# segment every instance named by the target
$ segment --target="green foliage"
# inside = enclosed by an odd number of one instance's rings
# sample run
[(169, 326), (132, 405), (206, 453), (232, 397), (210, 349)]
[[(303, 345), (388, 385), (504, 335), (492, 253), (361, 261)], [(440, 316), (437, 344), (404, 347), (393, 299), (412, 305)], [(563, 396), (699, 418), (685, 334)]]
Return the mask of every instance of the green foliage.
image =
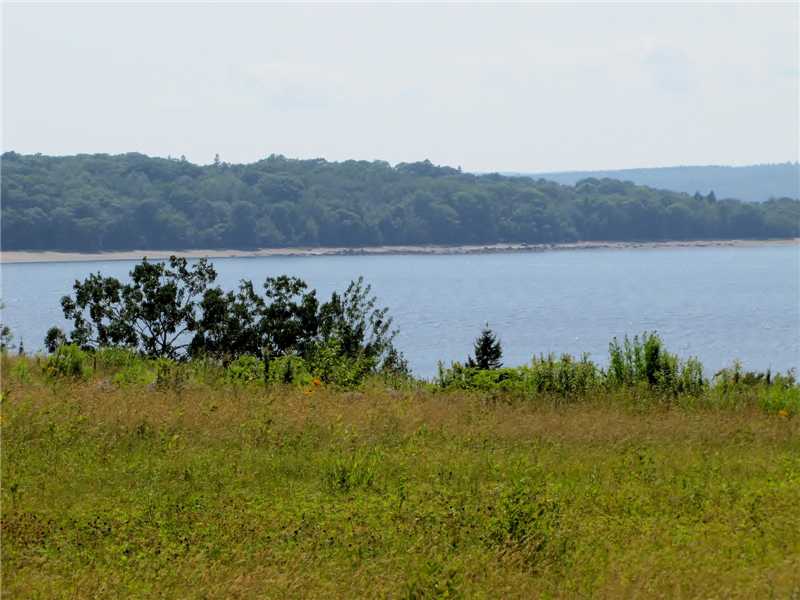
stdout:
[(759, 406), (767, 412), (778, 414), (788, 417), (800, 414), (800, 386), (796, 382), (795, 372), (791, 370), (785, 374), (773, 373), (769, 370), (763, 373), (759, 372), (745, 371), (739, 361), (735, 361), (730, 368), (723, 369), (715, 374), (713, 390), (717, 404), (734, 406), (749, 402), (753, 396), (757, 397)]
[(573, 397), (585, 395), (598, 390), (604, 385), (604, 379), (601, 370), (584, 354), (580, 360), (575, 360), (571, 355), (563, 354), (557, 360), (553, 354), (546, 356), (534, 357), (529, 367), (522, 368), (527, 389), (535, 393), (557, 395), (563, 397)]
[(536, 178), (542, 178), (567, 185), (575, 185), (586, 179), (629, 181), (641, 186), (678, 192), (708, 194), (707, 198), (717, 196), (724, 198), (735, 198), (746, 201), (759, 202), (782, 197), (798, 198), (798, 181), (800, 181), (800, 166), (797, 162), (787, 163), (780, 164), (767, 164), (732, 167), (724, 166), (687, 166), (627, 169), (604, 171), (577, 171), (534, 174)]
[(582, 397), (604, 388), (605, 380), (603, 372), (585, 355), (578, 361), (566, 353), (557, 359), (552, 355), (535, 357), (529, 366), (483, 370), (463, 366), (459, 363), (453, 363), (448, 370), (440, 364), (436, 383), (441, 387), (447, 389), (459, 389), (509, 393), (518, 396), (530, 397), (539, 395), (572, 398)]
[(67, 338), (63, 331), (59, 328), (54, 326), (49, 328), (44, 339), (44, 344), (45, 348), (48, 353), (54, 353), (59, 346), (68, 342)]
[(242, 355), (227, 365), (224, 376), (225, 380), (231, 383), (238, 384), (246, 384), (259, 381), (263, 381), (265, 377), (265, 372), (264, 363), (254, 356), (250, 355)]
[(122, 387), (137, 386), (143, 386), (155, 383), (157, 375), (155, 364), (150, 360), (139, 358), (137, 360), (119, 367), (113, 374), (112, 381), (115, 385)]
[(502, 355), (501, 344), (493, 332), (487, 326), (482, 331), (479, 337), (475, 340), (474, 347), (474, 359), (470, 356), (467, 360), (467, 367), (483, 370), (499, 369), (502, 365), (501, 359)]
[(360, 385), (376, 368), (376, 357), (363, 353), (352, 356), (345, 352), (341, 341), (337, 338), (332, 337), (316, 344), (309, 356), (308, 362), (311, 372), (323, 382), (342, 387), (352, 387)]
[[(392, 329), (392, 319), (388, 314), (388, 308), (377, 308), (377, 298), (371, 295), (371, 286), (365, 283), (362, 276), (351, 282), (343, 294), (333, 293), (330, 300), (321, 306), (319, 312), (319, 330), (324, 349), (336, 348), (339, 353), (355, 365), (372, 370), (382, 366), (397, 372), (407, 368), (402, 357), (392, 345), (398, 331)], [(315, 347), (314, 351), (318, 352), (319, 348)]]
[[(74, 296), (63, 296), (61, 303), (65, 318), (74, 322), (69, 341), (84, 348), (99, 348), (113, 346), (135, 348), (151, 358), (177, 358), (188, 345), (186, 335), (197, 328), (197, 307), (199, 300), (207, 288), (216, 279), (216, 273), (207, 260), (202, 259), (190, 268), (186, 259), (171, 256), (168, 263), (161, 262), (151, 263), (146, 258), (130, 272), (131, 282), (125, 284), (112, 277), (104, 277), (99, 273), (91, 275), (82, 282), (74, 281)], [(44, 341), (48, 349), (55, 347), (59, 332), (52, 327)]]
[(609, 345), (609, 366), (607, 379), (609, 384), (613, 386), (633, 387), (641, 385), (675, 395), (683, 393), (693, 395), (701, 393), (705, 386), (701, 364), (695, 358), (684, 362), (680, 361), (677, 356), (666, 351), (659, 336), (655, 332), (643, 334), (641, 338), (634, 336), (632, 340), (626, 336), (621, 345), (615, 337)]
[(145, 362), (135, 351), (129, 348), (117, 347), (105, 347), (99, 349), (94, 352), (94, 361), (98, 369), (115, 370), (129, 367), (135, 364)]
[(66, 378), (81, 379), (89, 376), (89, 368), (88, 364), (89, 360), (87, 354), (76, 345), (72, 344), (65, 344), (58, 347), (55, 353), (48, 358), (45, 367), (45, 371), (50, 377), (57, 378)]
[(286, 355), (271, 360), (268, 364), (267, 382), (271, 384), (283, 384), (308, 385), (312, 380), (307, 364), (301, 357), (293, 355)]
[(655, 189), (621, 181), (591, 177), (567, 186), (542, 179), (465, 174), (454, 168), (435, 166), (428, 161), (391, 165), (382, 161), (356, 161), (294, 160), (275, 155), (251, 164), (194, 165), (184, 160), (153, 158), (134, 153), (112, 156), (100, 154), (56, 157), (8, 152), (2, 155), (2, 246), (4, 250), (33, 250), (98, 251), (144, 249), (235, 248), (330, 245), (351, 247), (387, 244), (555, 243), (582, 240), (649, 240), (796, 237), (800, 231), (800, 200), (780, 197), (756, 204), (704, 196)]
[[(306, 372), (305, 360), (323, 381), (345, 386), (358, 385), (368, 375), (381, 371), (393, 377), (408, 376), (408, 364), (392, 343), (397, 331), (392, 330), (387, 308), (378, 308), (370, 287), (361, 278), (351, 283), (342, 295), (335, 291), (328, 302), (320, 304), (313, 289), (300, 279), (284, 275), (265, 279), (263, 298), (257, 294), (251, 281), (242, 280), (236, 293), (208, 287), (217, 277), (212, 265), (203, 259), (189, 269), (186, 259), (171, 257), (168, 265), (145, 260), (131, 271), (132, 282), (126, 284), (98, 273), (74, 284), (75, 296), (62, 298), (63, 314), (75, 322), (70, 341), (84, 348), (129, 362), (135, 353), (165, 361), (157, 364), (157, 382), (162, 381), (161, 373), (172, 360), (189, 358), (218, 361), (224, 366), (237, 362), (227, 373), (228, 378), (248, 380), (249, 367), (261, 360), (272, 365), (266, 375), (267, 380), (294, 381), (295, 357), (304, 365), (297, 373)], [(47, 332), (46, 347), (54, 352), (67, 341), (63, 333), (55, 326)], [(131, 374), (138, 381), (139, 372)]]

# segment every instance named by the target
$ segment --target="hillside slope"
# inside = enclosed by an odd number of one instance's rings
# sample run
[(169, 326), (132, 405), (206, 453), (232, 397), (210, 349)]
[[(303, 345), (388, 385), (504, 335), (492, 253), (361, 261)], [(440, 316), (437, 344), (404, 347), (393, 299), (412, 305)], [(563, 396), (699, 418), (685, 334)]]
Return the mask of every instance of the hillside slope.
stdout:
[(199, 166), (184, 160), (154, 158), (139, 154), (52, 157), (8, 152), (2, 156), (2, 249), (80, 251), (186, 249), (244, 249), (293, 246), (355, 246), (432, 244), (549, 243), (580, 241), (674, 240), (796, 237), (800, 228), (800, 201), (785, 199), (756, 204), (659, 190), (608, 179), (587, 179), (572, 187), (547, 181), (465, 173), (453, 168), (433, 166), (429, 161), (391, 165), (385, 162), (296, 160), (274, 155), (254, 163)]
[(591, 177), (617, 179), (651, 187), (693, 194), (697, 192), (706, 195), (713, 191), (718, 198), (734, 198), (750, 201), (761, 201), (781, 197), (800, 198), (800, 164), (796, 163), (771, 164), (735, 167), (721, 166), (685, 166), (597, 171), (580, 171), (537, 173), (512, 173), (514, 174), (546, 179), (567, 185), (573, 185), (583, 179)]

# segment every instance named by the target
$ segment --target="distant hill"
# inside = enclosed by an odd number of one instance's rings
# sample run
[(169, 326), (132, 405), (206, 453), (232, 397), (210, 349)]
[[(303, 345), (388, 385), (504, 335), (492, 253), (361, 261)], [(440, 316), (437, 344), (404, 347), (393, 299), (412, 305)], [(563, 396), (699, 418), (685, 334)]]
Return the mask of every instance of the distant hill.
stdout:
[(734, 167), (726, 166), (686, 166), (595, 171), (578, 171), (539, 173), (504, 173), (508, 175), (529, 176), (535, 178), (542, 178), (567, 185), (573, 185), (584, 178), (611, 178), (656, 188), (692, 194), (696, 192), (706, 195), (712, 191), (717, 198), (732, 198), (758, 202), (781, 197), (800, 198), (800, 164), (787, 162), (780, 164), (770, 164)]
[(23, 155), (7, 151), (0, 162), (1, 233), (2, 250), (58, 250), (75, 251), (243, 248), (294, 246), (358, 246), (426, 244), (551, 243), (579, 241), (674, 240), (796, 237), (800, 232), (800, 201), (786, 198), (757, 203), (663, 190), (610, 179), (588, 178), (573, 186), (525, 177), (505, 177), (498, 174), (476, 175), (424, 161), (394, 165), (380, 161), (329, 162), (323, 159), (296, 160), (277, 155), (249, 164), (196, 165), (184, 160), (156, 158), (139, 154), (59, 156)]

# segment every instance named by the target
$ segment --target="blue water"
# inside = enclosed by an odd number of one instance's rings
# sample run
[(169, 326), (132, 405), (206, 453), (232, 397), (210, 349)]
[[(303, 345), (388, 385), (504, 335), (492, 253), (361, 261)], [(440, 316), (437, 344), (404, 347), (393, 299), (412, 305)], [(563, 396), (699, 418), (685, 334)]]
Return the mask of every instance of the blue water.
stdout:
[[(656, 329), (672, 351), (684, 357), (696, 356), (705, 364), (707, 375), (739, 358), (747, 369), (779, 369), (800, 368), (800, 246), (779, 246), (585, 250), (481, 255), (280, 257), (214, 259), (220, 286), (232, 289), (242, 277), (261, 282), (267, 276), (285, 273), (302, 277), (325, 298), (335, 289), (344, 289), (349, 281), (363, 274), (383, 304), (388, 306), (400, 333), (396, 341), (418, 376), (433, 376), (438, 361), (463, 360), (471, 350), (473, 340), (486, 322), (497, 332), (503, 344), (505, 365), (523, 364), (538, 353), (587, 353), (604, 364), (610, 339)], [(30, 352), (38, 348), (49, 325), (64, 325), (58, 299), (70, 290), (73, 281), (95, 271), (124, 278), (134, 263), (123, 260), (65, 263), (7, 264), (2, 266), (3, 319)]]

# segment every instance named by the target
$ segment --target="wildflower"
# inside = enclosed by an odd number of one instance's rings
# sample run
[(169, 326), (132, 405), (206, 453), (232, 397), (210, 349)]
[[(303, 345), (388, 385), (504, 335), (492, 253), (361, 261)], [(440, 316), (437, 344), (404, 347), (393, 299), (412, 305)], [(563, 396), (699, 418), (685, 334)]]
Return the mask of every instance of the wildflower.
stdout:
[(789, 416), (789, 414), (788, 410), (784, 409), (781, 409), (778, 413), (778, 415), (784, 418), (788, 418)]
[(313, 389), (305, 389), (304, 391), (303, 389), (303, 394), (306, 395), (311, 395), (313, 391)]
[(320, 386), (322, 382), (321, 382), (320, 378), (316, 377), (318, 378), (314, 378), (312, 382), (314, 386)]

